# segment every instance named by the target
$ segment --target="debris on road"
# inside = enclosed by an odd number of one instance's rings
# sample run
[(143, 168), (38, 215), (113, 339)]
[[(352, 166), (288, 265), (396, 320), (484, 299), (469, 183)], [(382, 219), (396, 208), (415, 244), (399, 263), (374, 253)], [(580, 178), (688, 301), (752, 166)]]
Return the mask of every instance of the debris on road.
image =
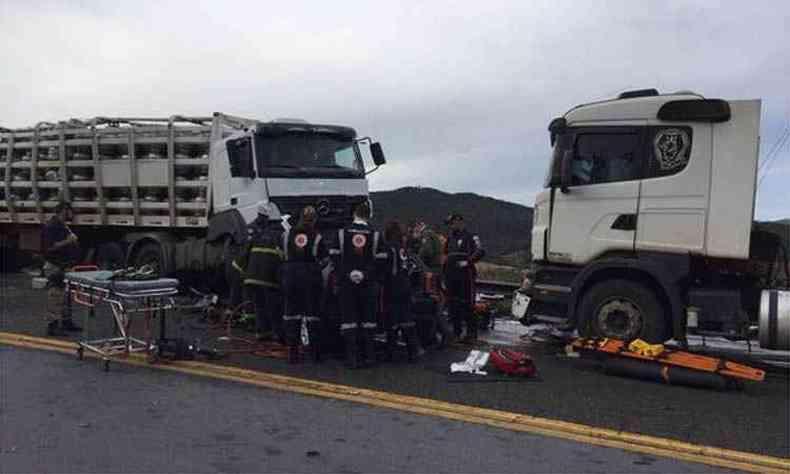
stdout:
[(521, 352), (508, 349), (496, 349), (490, 353), (490, 360), (493, 366), (503, 373), (509, 375), (527, 377), (535, 377), (537, 374), (537, 369), (531, 357)]
[(481, 370), (487, 363), (489, 359), (489, 352), (486, 351), (472, 350), (464, 362), (452, 363), (450, 367), (450, 373), (468, 373), (478, 375), (487, 375), (487, 372)]

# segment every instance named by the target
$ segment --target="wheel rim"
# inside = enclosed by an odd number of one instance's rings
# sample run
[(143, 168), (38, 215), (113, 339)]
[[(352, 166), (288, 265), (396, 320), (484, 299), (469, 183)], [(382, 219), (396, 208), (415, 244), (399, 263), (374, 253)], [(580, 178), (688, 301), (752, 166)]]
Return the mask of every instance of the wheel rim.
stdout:
[(607, 301), (600, 306), (596, 312), (596, 320), (600, 335), (606, 337), (624, 340), (630, 340), (636, 338), (640, 334), (643, 323), (642, 311), (635, 303), (629, 300), (620, 298)]

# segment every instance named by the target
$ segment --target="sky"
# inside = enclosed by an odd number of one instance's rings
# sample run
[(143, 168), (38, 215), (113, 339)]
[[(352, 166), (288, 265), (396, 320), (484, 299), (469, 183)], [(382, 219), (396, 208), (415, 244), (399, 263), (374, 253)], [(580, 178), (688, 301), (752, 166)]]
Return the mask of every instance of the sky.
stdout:
[[(732, 99), (762, 98), (761, 158), (764, 162), (790, 123), (790, 1), (774, 1), (514, 1), (254, 1), (250, 2), (156, 1), (118, 2), (0, 0), (0, 126), (18, 127), (75, 117), (207, 115), (215, 111), (265, 120), (292, 116), (315, 122), (349, 125), (382, 142), (389, 163), (369, 177), (373, 191), (426, 185), (450, 192), (471, 192), (529, 205), (542, 185), (550, 155), (547, 123), (576, 104), (615, 96), (623, 90), (654, 87), (662, 91), (693, 90), (709, 97)], [(758, 190), (757, 217), (763, 220), (790, 217), (790, 143), (789, 139), (773, 157)]]

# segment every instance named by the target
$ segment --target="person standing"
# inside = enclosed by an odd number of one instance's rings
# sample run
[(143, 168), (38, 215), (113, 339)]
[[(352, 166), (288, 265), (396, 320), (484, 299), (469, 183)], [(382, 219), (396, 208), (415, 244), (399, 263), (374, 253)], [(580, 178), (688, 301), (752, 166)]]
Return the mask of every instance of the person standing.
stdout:
[(69, 313), (64, 313), (64, 278), (66, 270), (78, 262), (81, 252), (77, 236), (72, 232), (67, 223), (73, 219), (73, 211), (70, 203), (64, 201), (57, 204), (54, 210), (54, 216), (42, 227), (41, 238), (45, 262), (43, 270), (44, 274), (47, 278), (48, 300), (48, 319), (47, 334), (51, 336), (63, 335), (60, 331), (69, 331), (80, 332), (82, 328), (74, 324)]
[(386, 241), (387, 261), (386, 269), (383, 273), (383, 304), (385, 315), (384, 322), (386, 331), (387, 347), (387, 360), (393, 360), (397, 337), (397, 332), (401, 330), (407, 345), (407, 353), (409, 362), (415, 362), (418, 350), (416, 324), (413, 313), (411, 312), (412, 294), (411, 283), (409, 275), (409, 260), (405, 243), (400, 224), (396, 221), (391, 221), (385, 227), (384, 236)]
[(285, 313), (283, 320), (288, 351), (288, 362), (297, 363), (300, 359), (299, 345), (301, 338), (301, 323), (305, 319), (313, 361), (319, 363), (321, 356), (321, 328), (320, 307), (323, 283), (321, 264), (327, 257), (326, 247), (322, 235), (316, 229), (317, 214), (314, 207), (308, 206), (303, 209), (299, 223), (293, 228), (284, 232), (283, 236), (284, 262), (281, 273), (283, 290), (285, 298)]
[[(239, 273), (244, 292), (252, 297), (255, 306), (256, 322), (255, 320), (256, 336), (259, 340), (271, 339), (273, 331), (278, 334), (282, 333), (281, 308), (281, 298), (279, 275), (283, 254), (280, 247), (281, 235), (279, 227), (269, 219), (271, 214), (268, 202), (264, 202), (258, 205), (258, 215), (251, 225), (249, 239), (246, 246), (238, 257), (234, 259), (232, 265)], [(232, 304), (237, 307), (241, 298), (240, 292), (238, 287), (232, 297)]]
[[(347, 364), (353, 368), (359, 368), (366, 364), (371, 365), (375, 364), (375, 351), (373, 338), (376, 327), (376, 306), (378, 290), (376, 264), (378, 260), (386, 260), (387, 252), (379, 252), (380, 233), (369, 225), (370, 211), (369, 203), (365, 202), (355, 207), (353, 222), (348, 226), (338, 231), (338, 248), (331, 251), (339, 260), (337, 278), (342, 316), (341, 332), (345, 345)], [(364, 357), (359, 352), (360, 343), (363, 349)]]
[(450, 228), (444, 248), (445, 260), (443, 267), (443, 274), (446, 290), (449, 310), (456, 339), (461, 336), (462, 324), (466, 325), (465, 341), (474, 342), (477, 338), (477, 322), (474, 315), (475, 282), (477, 274), (475, 264), (485, 255), (479, 237), (466, 230), (463, 216), (454, 212), (446, 220)]
[(417, 254), (421, 260), (428, 268), (432, 272), (438, 273), (441, 269), (442, 247), (442, 243), (438, 235), (428, 226), (423, 222), (419, 222), (416, 227), (415, 230), (419, 243)]

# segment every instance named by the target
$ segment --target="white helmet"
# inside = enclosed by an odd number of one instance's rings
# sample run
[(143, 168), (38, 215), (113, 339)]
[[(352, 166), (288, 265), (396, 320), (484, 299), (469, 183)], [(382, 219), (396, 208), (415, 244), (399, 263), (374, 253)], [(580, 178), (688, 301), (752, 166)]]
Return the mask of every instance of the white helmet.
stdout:
[(272, 204), (268, 201), (261, 201), (258, 205), (257, 211), (258, 215), (264, 215), (262, 216), (272, 217), (274, 213), (272, 208)]

